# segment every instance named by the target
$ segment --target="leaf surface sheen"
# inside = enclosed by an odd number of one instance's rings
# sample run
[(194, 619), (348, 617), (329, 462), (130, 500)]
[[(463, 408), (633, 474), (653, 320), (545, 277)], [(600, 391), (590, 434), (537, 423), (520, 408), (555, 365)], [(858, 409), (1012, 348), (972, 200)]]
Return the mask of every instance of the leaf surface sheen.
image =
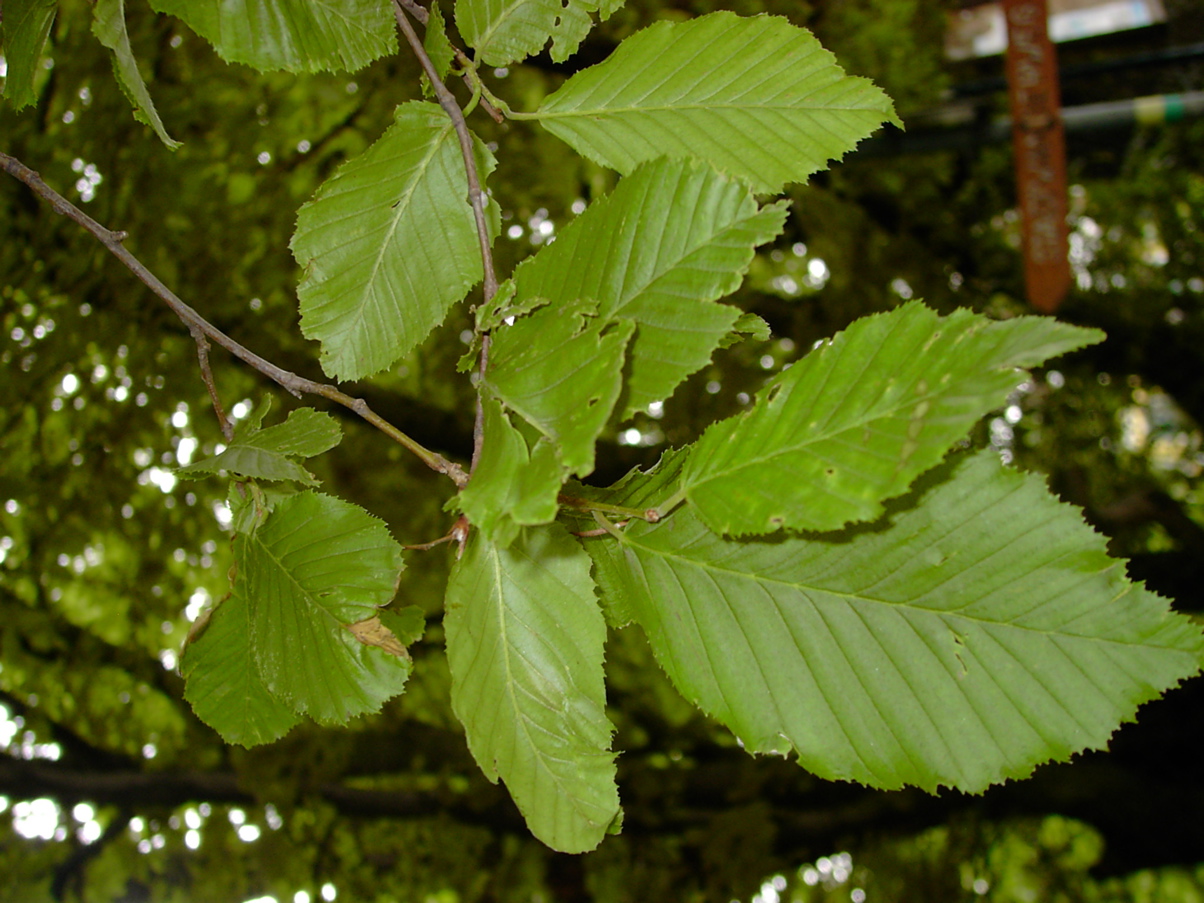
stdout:
[(97, 0), (94, 10), (93, 32), (101, 43), (112, 52), (114, 73), (121, 88), (134, 107), (136, 119), (151, 126), (162, 142), (173, 151), (182, 144), (169, 136), (158, 114), (139, 70), (130, 44), (125, 21), (124, 0)]
[(396, 27), (388, 0), (149, 0), (156, 11), (177, 16), (213, 45), (220, 57), (229, 62), (243, 63), (262, 71), (286, 70), (292, 72), (353, 71), (397, 50)]
[(889, 98), (866, 79), (847, 76), (810, 33), (777, 16), (740, 17), (730, 12), (717, 12), (682, 23), (658, 22), (624, 40), (606, 61), (576, 74), (546, 100), (534, 114), (543, 126), (590, 159), (626, 174), (639, 163), (662, 155), (701, 158), (717, 168), (747, 180), (759, 192), (776, 193), (787, 182), (801, 182), (847, 152), (886, 121), (898, 122)]
[[(465, 166), (451, 120), (435, 103), (411, 102), (397, 108), (394, 124), (367, 151), (342, 166), (300, 210), (290, 249), (306, 272), (298, 288), (303, 334), (322, 343), (321, 360), (325, 372), (338, 379), (358, 379), (381, 371), (412, 351), (444, 318), (450, 308), (482, 277), (482, 267), (475, 221), (466, 194)], [(478, 168), (482, 181), (494, 167), (493, 155), (474, 137)]]
[(186, 681), (184, 696), (200, 719), (215, 729), (227, 743), (249, 747), (271, 742), (285, 735), (301, 719), (289, 707), (272, 695), (260, 676), (251, 653), (249, 608), (236, 585), (229, 596), (209, 615), (210, 620), (203, 633), (188, 645), (181, 660), (181, 671)]
[(612, 729), (606, 717), (603, 660), (606, 626), (594, 594), (588, 555), (560, 526), (524, 531), (513, 546), (503, 550), (474, 532), (463, 558), (454, 565), (448, 588), (445, 622), (454, 711), (465, 727), (471, 753), (490, 781), (504, 780), (533, 834), (547, 845), (564, 852), (583, 852), (595, 848), (619, 813), (613, 753), (609, 751)]
[[(661, 525), (632, 524), (617, 543), (607, 538), (589, 543), (604, 596), (616, 595), (647, 633), (658, 659), (684, 695), (731, 728), (751, 752), (798, 752), (800, 764), (824, 778), (856, 781), (881, 788), (949, 786), (976, 793), (1004, 779), (1026, 777), (1038, 763), (1102, 747), (1119, 724), (1132, 719), (1137, 707), (1197, 672), (1204, 641), (1197, 626), (1125, 576), (1123, 563), (1107, 558), (1103, 539), (1084, 524), (1078, 511), (1053, 499), (1038, 477), (1004, 469), (989, 451), (943, 467), (915, 507), (898, 506), (889, 531), (861, 529), (824, 537), (786, 537), (757, 541), (726, 540), (708, 531), (687, 506)], [(665, 487), (654, 475), (646, 487), (636, 478), (615, 501), (637, 507), (651, 502)]]
[(943, 318), (917, 301), (896, 310), (861, 319), (773, 379), (749, 411), (712, 425), (695, 444), (683, 472), (682, 494), (697, 506), (699, 516), (714, 531), (738, 536), (783, 529), (824, 531), (879, 517), (884, 500), (903, 493), (918, 475), (935, 465), (981, 416), (999, 407), (1026, 376), (1017, 369), (1099, 340), (1103, 334), (1036, 316), (995, 322), (961, 309)]
[(604, 21), (623, 4), (624, 0), (457, 0), (455, 13), (457, 26), (467, 43), (475, 49), (479, 58), (489, 66), (506, 66), (539, 52), (552, 39), (551, 57), (556, 62), (562, 62), (575, 52), (581, 41), (594, 25), (590, 14), (598, 12), (600, 21)]
[(402, 566), (401, 551), (384, 524), (355, 505), (309, 490), (280, 500), (257, 530), (236, 536), (235, 551), (238, 570), (250, 608), (252, 651), (267, 688), (297, 711), (324, 723), (343, 723), (357, 715), (378, 710), (385, 700), (401, 692), (412, 667), (409, 659), (360, 642), (347, 626), (373, 618), (394, 594)]
[(620, 399), (622, 419), (666, 397), (689, 375), (701, 369), (741, 317), (740, 309), (714, 302), (739, 287), (757, 246), (774, 238), (782, 228), (787, 210), (777, 203), (760, 209), (746, 185), (692, 161), (661, 159), (642, 166), (622, 180), (610, 195), (596, 202), (558, 233), (557, 240), (515, 268), (516, 306), (523, 307), (536, 298), (549, 299), (549, 316), (581, 299), (596, 299), (598, 319), (633, 319), (638, 328), (628, 350), (630, 364), (625, 395)]

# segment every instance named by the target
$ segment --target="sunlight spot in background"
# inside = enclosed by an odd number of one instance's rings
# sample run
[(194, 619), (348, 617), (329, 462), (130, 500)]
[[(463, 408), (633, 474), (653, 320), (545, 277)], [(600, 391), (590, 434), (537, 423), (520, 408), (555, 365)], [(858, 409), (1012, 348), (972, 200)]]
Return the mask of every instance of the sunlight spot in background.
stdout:
[(808, 283), (811, 288), (820, 288), (827, 282), (830, 277), (830, 271), (825, 261), (820, 258), (813, 258), (807, 263), (808, 275)]
[[(546, 242), (552, 242), (555, 225), (548, 217), (548, 209), (540, 207), (527, 222), (530, 233), (530, 243), (536, 245)], [(515, 227), (511, 227), (508, 234), (512, 233)]]
[(328, 901), (332, 901), (336, 899), (337, 895), (337, 891), (335, 887), (332, 883), (325, 883), (321, 888), (320, 892), (323, 900)]
[(66, 829), (59, 825), (59, 808), (53, 800), (42, 798), (29, 801), (22, 801), (13, 805), (13, 828), (16, 833), (28, 839), (57, 840), (65, 839)]
[(800, 287), (798, 283), (792, 276), (786, 275), (782, 275), (774, 278), (772, 284), (775, 289), (785, 294), (792, 295), (799, 293)]
[(186, 618), (191, 622), (195, 621), (211, 600), (208, 590), (203, 587), (199, 587), (190, 596), (184, 612)]
[(753, 897), (752, 903), (780, 903), (782, 890), (783, 892), (787, 886), (787, 881), (785, 877), (779, 874), (774, 876), (770, 879), (762, 884), (760, 891), (757, 895)]
[(293, 903), (311, 903), (311, 899), (310, 894), (306, 891), (302, 890), (295, 893), (293, 899)]
[(95, 818), (96, 812), (92, 805), (85, 803), (79, 803), (72, 808), (72, 818), (81, 825), (76, 832), (77, 837), (83, 844), (91, 844), (100, 838), (102, 832), (100, 824)]
[[(94, 199), (96, 187), (103, 182), (103, 178), (95, 164), (89, 163), (80, 158), (74, 158), (71, 164), (71, 170), (81, 175), (74, 185), (84, 203)], [(64, 123), (72, 121), (66, 118), (68, 114), (74, 119), (74, 114), (69, 111), (64, 116)]]
[(17, 723), (12, 717), (11, 713), (7, 707), (0, 705), (0, 748), (8, 748), (13, 741), (22, 725)]
[[(0, 705), (0, 749), (16, 758), (28, 761), (38, 759), (56, 761), (61, 757), (62, 751), (58, 743), (39, 743), (33, 732), (29, 730), (22, 731), (25, 727), (25, 721), (21, 716), (14, 717), (7, 707)], [(31, 696), (29, 700), (31, 705), (36, 704), (36, 696)]]
[(138, 480), (139, 484), (144, 485), (148, 483), (155, 485), (164, 493), (169, 493), (176, 487), (177, 477), (170, 471), (156, 466), (150, 468), (139, 475)]
[(191, 463), (193, 456), (199, 445), (199, 441), (191, 437), (183, 437), (180, 440), (175, 453), (177, 461), (181, 466), (185, 466)]
[[(827, 890), (831, 890), (846, 883), (852, 875), (852, 855), (846, 852), (840, 852), (830, 856), (820, 857), (815, 863), (801, 866), (798, 871), (798, 876), (804, 884), (810, 887), (821, 885)], [(865, 895), (863, 890), (860, 895), (860, 900), (864, 901)]]

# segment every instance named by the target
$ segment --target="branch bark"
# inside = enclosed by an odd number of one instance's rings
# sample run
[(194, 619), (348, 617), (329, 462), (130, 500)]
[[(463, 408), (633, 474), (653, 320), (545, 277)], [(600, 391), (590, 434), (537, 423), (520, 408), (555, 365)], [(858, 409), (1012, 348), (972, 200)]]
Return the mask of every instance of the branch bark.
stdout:
[(67, 217), (88, 231), (175, 312), (198, 341), (199, 354), (201, 338), (211, 340), (298, 397), (306, 393), (321, 396), (350, 409), (421, 459), (430, 468), (449, 477), (460, 487), (467, 483), (467, 475), (459, 465), (424, 447), (371, 410), (362, 399), (351, 397), (332, 386), (301, 377), (278, 366), (254, 353), (211, 324), (170, 290), (122, 244), (128, 234), (104, 227), (47, 185), (38, 173), (10, 155), (0, 152), (0, 168), (28, 186), (58, 213)]
[[(437, 100), (452, 121), (458, 137), (465, 166), (468, 185), (468, 198), (474, 214), (483, 266), (483, 303), (488, 304), (497, 293), (498, 284), (492, 257), (491, 243), (485, 211), (486, 198), (477, 170), (471, 134), (462, 111), (454, 97), (443, 82), (409, 20), (401, 0), (393, 0), (395, 17), (401, 30), (431, 83)], [(479, 460), (483, 443), (484, 412), (482, 403), (478, 395), (474, 432), (474, 445), (470, 474), (474, 471)], [(483, 381), (488, 365), (491, 337), (486, 333), (481, 336), (481, 348), (477, 371), (479, 379)]]

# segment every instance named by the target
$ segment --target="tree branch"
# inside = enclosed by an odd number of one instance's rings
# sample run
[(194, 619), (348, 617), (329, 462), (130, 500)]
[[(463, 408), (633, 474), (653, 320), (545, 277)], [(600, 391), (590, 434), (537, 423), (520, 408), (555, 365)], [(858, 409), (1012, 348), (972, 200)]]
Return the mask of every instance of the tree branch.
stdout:
[(212, 325), (171, 291), (132, 254), (121, 244), (128, 234), (107, 229), (49, 187), (37, 173), (12, 156), (0, 152), (0, 167), (30, 188), (57, 212), (67, 217), (88, 231), (175, 312), (195, 337), (210, 339), (299, 398), (304, 393), (319, 395), (350, 409), (418, 457), (430, 468), (449, 477), (460, 487), (466, 484), (467, 476), (459, 465), (426, 448), (373, 412), (362, 399), (351, 397), (332, 386), (307, 379), (285, 370), (257, 355)]
[[(401, 0), (393, 0), (395, 17), (401, 30), (431, 83), (437, 100), (452, 121), (459, 141), (465, 165), (469, 200), (476, 224), (483, 266), (483, 289), (484, 303), (488, 304), (496, 294), (498, 285), (492, 257), (491, 244), (485, 210), (486, 199), (477, 170), (471, 134), (462, 111), (454, 97), (443, 82), (409, 21)], [(474, 438), (474, 447), (470, 475), (479, 461), (483, 442), (483, 406), (478, 394)], [(478, 366), (478, 376), (482, 381), (487, 370), (490, 345), (490, 337), (487, 333), (481, 336), (481, 349)]]
[[(471, 59), (458, 47), (452, 48), (456, 60), (464, 69), (464, 80), (470, 89), (475, 91), (474, 81), (475, 65)], [(398, 0), (399, 5), (425, 27), (429, 25), (430, 14), (428, 10), (413, 0)], [(499, 125), (505, 121), (504, 115), (487, 99), (482, 97), (479, 104)]]

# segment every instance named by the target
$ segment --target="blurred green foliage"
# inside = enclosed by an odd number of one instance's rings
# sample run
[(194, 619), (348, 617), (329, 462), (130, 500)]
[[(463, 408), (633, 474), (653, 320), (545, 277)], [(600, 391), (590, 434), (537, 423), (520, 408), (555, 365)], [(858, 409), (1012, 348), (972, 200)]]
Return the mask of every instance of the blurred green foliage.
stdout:
[[(942, 827), (892, 821), (900, 798), (822, 784), (789, 763), (748, 758), (672, 690), (636, 632), (614, 633), (607, 649), (610, 718), (615, 722), (628, 831), (585, 858), (554, 856), (518, 828), (502, 790), (486, 783), (467, 755), (450, 712), (439, 616), (450, 555), (440, 548), (406, 569), (398, 599), (428, 612), (428, 632), (405, 696), (344, 732), (302, 726), (277, 744), (250, 752), (225, 747), (183, 704), (174, 656), (200, 606), (224, 593), (230, 543), (216, 514), (225, 490), (219, 481), (175, 482), (169, 469), (212, 452), (220, 440), (187, 331), (94, 241), (6, 179), (0, 191), (0, 686), (12, 761), (84, 776), (78, 787), (60, 791), (59, 835), (31, 839), (12, 821), (23, 796), (12, 783), (0, 787), (0, 898), (45, 901), (53, 887), (73, 900), (237, 900), (337, 887), (340, 900), (750, 900), (775, 873), (785, 877), (781, 900), (847, 900), (856, 886), (871, 900), (1200, 901), (1204, 877), (1194, 863), (1094, 878), (1115, 854), (1095, 827), (1060, 816), (1001, 821), (959, 803), (928, 817)], [(314, 348), (296, 330), (296, 268), (286, 249), (297, 208), (335, 167), (378, 137), (418, 67), (403, 54), (351, 75), (262, 76), (221, 62), (199, 37), (138, 3), (128, 4), (130, 40), (168, 132), (185, 143), (173, 155), (132, 114), (90, 29), (85, 0), (63, 0), (35, 86), (39, 104), (20, 113), (0, 107), (0, 144), (108, 227), (129, 231), (128, 246), (183, 298), (236, 338), (280, 365), (317, 378)], [(1029, 468), (1042, 470), (1181, 610), (1201, 610), (1192, 564), (1204, 547), (1201, 438), (1204, 330), (1204, 123), (1144, 131), (1071, 160), (1077, 288), (1063, 312), (1068, 321), (1105, 328), (1112, 340), (1044, 372), (977, 436)], [(598, 476), (608, 480), (743, 406), (764, 380), (852, 319), (917, 296), (943, 312), (960, 305), (1005, 316), (1023, 311), (1007, 148), (848, 163), (793, 193), (793, 215), (779, 244), (763, 249), (737, 302), (771, 322), (773, 338), (727, 349), (628, 436), (606, 436)], [(590, 61), (648, 22), (728, 7), (746, 15), (768, 10), (812, 27), (849, 70), (875, 79), (907, 114), (935, 105), (956, 76), (941, 57), (941, 4), (879, 0), (632, 0), (581, 49)], [(485, 122), (481, 136), (500, 145), (493, 187), (504, 212), (497, 259), (503, 273), (535, 247), (539, 221), (567, 222), (575, 202), (609, 190), (615, 178), (521, 121), (501, 127)], [(310, 463), (341, 494), (383, 516), (401, 542), (423, 542), (446, 532), (446, 490), (416, 462), (353, 419), (339, 453)], [(459, 312), (397, 370), (360, 387), (380, 412), (439, 450), (466, 458), (472, 417), (470, 387), (455, 371), (468, 314)], [(109, 779), (197, 778), (228, 777), (237, 801), (185, 802), (129, 794), (75, 821), (70, 809)], [(494, 76), (519, 108), (532, 109), (567, 73), (539, 59)], [(253, 403), (274, 389), (215, 353), (217, 380), (225, 398)], [(428, 806), (389, 818), (323, 794), (333, 785)], [(854, 853), (849, 880), (827, 886), (815, 864), (847, 838)], [(1135, 830), (1146, 830), (1141, 799), (1096, 788)], [(1170, 771), (1187, 801), (1199, 799), (1199, 765)], [(113, 836), (85, 845), (75, 834), (86, 825)], [(35, 759), (34, 744), (58, 744), (59, 760)], [(248, 824), (261, 828), (254, 843), (239, 838)]]

